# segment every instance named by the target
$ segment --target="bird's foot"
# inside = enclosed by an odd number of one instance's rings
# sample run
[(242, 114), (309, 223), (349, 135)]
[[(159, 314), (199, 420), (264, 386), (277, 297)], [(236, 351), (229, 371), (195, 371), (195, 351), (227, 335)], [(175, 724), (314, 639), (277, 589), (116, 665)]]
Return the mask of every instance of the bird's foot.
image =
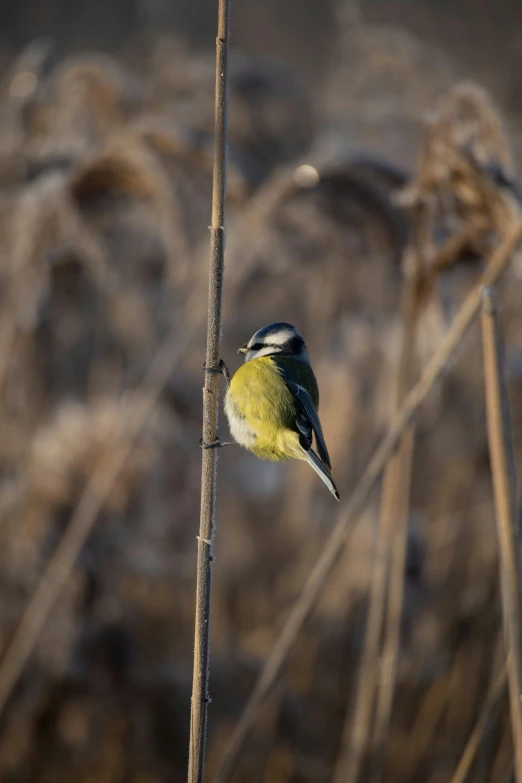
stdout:
[(235, 445), (235, 442), (223, 442), (220, 438), (216, 438), (215, 440), (209, 443), (204, 443), (202, 438), (200, 439), (199, 444), (202, 449), (210, 449), (219, 448), (230, 445)]
[(213, 374), (222, 374), (224, 377), (226, 382), (227, 388), (229, 387), (231, 378), (229, 371), (224, 361), (220, 359), (217, 366), (211, 367), (206, 368), (206, 363), (204, 363), (203, 368), (205, 372)]

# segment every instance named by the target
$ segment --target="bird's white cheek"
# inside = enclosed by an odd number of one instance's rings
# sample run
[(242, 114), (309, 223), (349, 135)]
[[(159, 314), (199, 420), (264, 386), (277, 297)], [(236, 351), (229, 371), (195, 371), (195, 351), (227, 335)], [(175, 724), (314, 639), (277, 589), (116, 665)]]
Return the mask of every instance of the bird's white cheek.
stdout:
[(228, 392), (225, 399), (225, 412), (227, 416), (231, 433), (237, 443), (247, 448), (252, 448), (255, 444), (257, 440), (257, 435), (255, 431), (247, 422), (244, 416), (240, 413), (232, 395)]

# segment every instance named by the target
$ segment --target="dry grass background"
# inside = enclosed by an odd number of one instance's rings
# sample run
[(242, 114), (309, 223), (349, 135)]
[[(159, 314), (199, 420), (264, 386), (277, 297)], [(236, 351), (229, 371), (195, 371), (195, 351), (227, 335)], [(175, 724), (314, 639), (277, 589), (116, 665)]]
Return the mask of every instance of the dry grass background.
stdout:
[[(138, 74), (121, 61), (100, 55), (71, 56), (56, 63), (44, 45), (33, 44), (5, 69), (1, 87), (0, 182), (0, 646), (4, 651), (86, 484), (108, 445), (125, 449), (131, 389), (138, 385), (164, 337), (172, 330), (184, 351), (116, 483), (0, 720), (0, 779), (6, 783), (160, 783), (184, 780), (186, 772), (200, 466), (200, 416), (211, 186), (214, 61), (165, 36), (145, 53)], [(321, 415), (341, 495), (347, 499), (389, 419), (392, 381), (400, 352), (401, 260), (415, 203), (430, 192), (437, 205), (433, 248), (486, 213), (488, 230), (466, 246), (463, 259), (430, 281), (418, 328), (414, 375), (431, 355), (503, 229), (505, 214), (491, 209), (491, 194), (466, 191), (473, 169), (452, 180), (455, 149), (472, 147), (480, 164), (511, 176), (515, 167), (496, 111), (476, 87), (438, 103), (456, 82), (451, 63), (401, 30), (372, 27), (352, 16), (344, 19), (345, 28), (321, 88), (313, 96), (283, 69), (236, 57), (231, 78), (229, 217), (222, 357), (235, 369), (234, 349), (261, 325), (277, 319), (295, 322), (307, 340), (322, 391)], [(502, 659), (502, 639), (497, 554), (485, 418), (480, 333), (476, 326), (418, 417), (407, 547), (404, 608), (386, 776), (389, 783), (442, 783), (450, 780)], [(305, 465), (273, 466), (231, 447), (220, 455), (217, 541), (213, 609), (211, 696), (208, 776), (210, 781), (253, 684), (332, 524), (336, 508)], [(280, 684), (262, 711), (234, 780), (270, 783), (331, 781), (357, 684), (379, 507), (376, 493), (295, 648)], [(517, 454), (521, 457), (522, 375), (522, 268), (514, 262), (499, 286), (508, 350), (508, 376)], [(505, 693), (483, 739), (472, 781), (503, 783), (511, 778), (509, 709)], [(425, 130), (425, 113), (437, 109), (437, 119)], [(318, 179), (299, 168), (303, 163), (316, 167)], [(441, 166), (424, 167), (422, 153)], [(418, 177), (409, 179), (419, 158)]]

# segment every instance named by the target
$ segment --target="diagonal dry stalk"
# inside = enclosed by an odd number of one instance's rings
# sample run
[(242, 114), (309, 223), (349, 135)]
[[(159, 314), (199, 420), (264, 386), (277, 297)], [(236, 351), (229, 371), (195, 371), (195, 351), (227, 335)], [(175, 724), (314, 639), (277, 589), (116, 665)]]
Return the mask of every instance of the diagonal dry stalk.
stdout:
[(522, 561), (520, 533), (517, 522), (516, 477), (508, 399), (505, 381), (502, 337), (495, 293), (490, 287), (483, 290), (482, 328), (489, 448), (495, 500), (501, 581), (504, 633), (508, 657), (507, 663), (513, 742), (515, 757), (515, 778), (518, 783), (522, 783), (522, 604), (521, 597)]
[(494, 716), (500, 705), (500, 701), (506, 685), (507, 675), (506, 667), (502, 666), (501, 670), (493, 682), (491, 686), (480, 714), (474, 727), (469, 737), (465, 748), (455, 772), (450, 783), (465, 783), (468, 779), (483, 737), (491, 720)]
[(0, 667), (0, 714), (3, 709), (34, 647), (51, 611), (71, 573), (81, 550), (105, 501), (131, 452), (136, 439), (152, 414), (162, 391), (188, 343), (188, 336), (181, 338), (174, 334), (168, 338), (156, 354), (146, 375), (129, 404), (129, 424), (124, 436), (128, 439), (126, 447), (114, 449), (121, 444), (110, 440), (104, 454), (91, 476), (61, 541), (50, 561), (28, 605), (13, 637), (3, 656)]
[(352, 494), (351, 500), (346, 504), (309, 577), (292, 609), (265, 665), (241, 718), (233, 733), (215, 778), (220, 783), (227, 780), (235, 768), (244, 743), (250, 733), (260, 708), (280, 673), (291, 647), (317, 599), (345, 542), (349, 527), (362, 512), (377, 481), (388, 460), (396, 448), (400, 438), (412, 421), (418, 409), (445, 368), (480, 309), (482, 286), (494, 284), (506, 266), (522, 237), (522, 220), (516, 220), (491, 258), (487, 269), (478, 283), (465, 300), (437, 351), (424, 370), (418, 382), (411, 390), (390, 423), (387, 431), (373, 455), (364, 473)]
[(193, 684), (192, 689), (188, 783), (202, 783), (204, 773), (207, 713), (209, 701), (209, 658), (210, 612), (212, 577), (212, 550), (215, 527), (215, 514), (217, 467), (217, 449), (207, 447), (216, 440), (218, 400), (218, 369), (220, 347), (224, 265), (227, 143), (228, 105), (228, 52), (229, 44), (230, 0), (219, 0), (216, 51), (215, 143), (214, 156), (208, 312), (205, 385), (203, 391), (202, 477), (201, 494), (200, 526), (198, 540)]

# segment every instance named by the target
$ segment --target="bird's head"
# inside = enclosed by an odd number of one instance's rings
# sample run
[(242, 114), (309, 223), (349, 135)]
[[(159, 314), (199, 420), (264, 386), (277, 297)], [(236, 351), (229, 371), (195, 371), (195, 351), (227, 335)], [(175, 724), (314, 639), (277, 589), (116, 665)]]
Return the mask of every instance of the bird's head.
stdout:
[(245, 361), (265, 356), (276, 355), (290, 357), (304, 362), (309, 363), (309, 356), (303, 339), (295, 327), (287, 323), (279, 322), (264, 327), (256, 332), (245, 344), (238, 349), (238, 353), (245, 355)]

